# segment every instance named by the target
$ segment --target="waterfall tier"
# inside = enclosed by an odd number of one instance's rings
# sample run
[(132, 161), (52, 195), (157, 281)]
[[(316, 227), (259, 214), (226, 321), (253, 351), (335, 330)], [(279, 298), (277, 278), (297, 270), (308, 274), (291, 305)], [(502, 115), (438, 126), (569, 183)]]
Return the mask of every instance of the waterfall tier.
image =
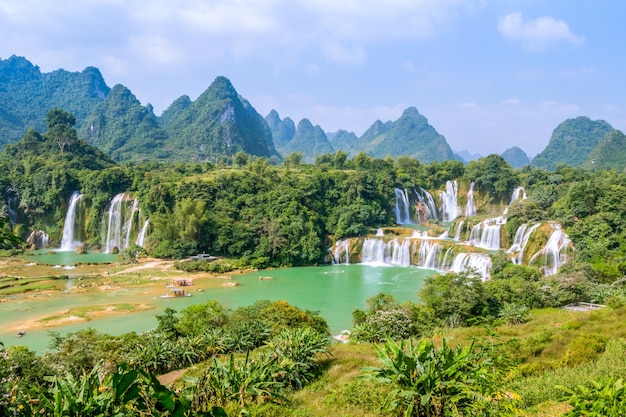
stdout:
[(76, 221), (78, 216), (76, 214), (78, 210), (78, 203), (84, 195), (74, 191), (70, 199), (64, 225), (60, 251), (73, 251), (82, 244), (82, 242), (75, 240), (75, 231)]
[[(146, 220), (142, 222), (139, 218), (140, 216), (139, 201), (125, 193), (115, 195), (109, 204), (103, 219), (103, 225), (104, 229), (103, 234), (104, 239), (103, 246), (106, 253), (111, 253), (115, 251), (115, 248), (120, 251), (128, 247), (133, 243), (143, 247), (149, 222)], [(136, 240), (132, 240), (132, 235), (136, 235)], [(140, 224), (144, 225), (138, 230)]]

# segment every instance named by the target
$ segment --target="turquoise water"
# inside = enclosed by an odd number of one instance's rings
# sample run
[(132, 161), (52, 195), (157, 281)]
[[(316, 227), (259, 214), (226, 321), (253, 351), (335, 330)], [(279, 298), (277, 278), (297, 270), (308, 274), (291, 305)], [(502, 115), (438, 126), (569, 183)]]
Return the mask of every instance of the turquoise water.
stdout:
[[(171, 299), (160, 299), (157, 294), (165, 293), (165, 281), (160, 281), (149, 288), (128, 286), (122, 289), (107, 291), (92, 290), (83, 294), (61, 293), (50, 296), (33, 297), (25, 295), (13, 298), (0, 304), (0, 340), (6, 345), (27, 345), (31, 350), (42, 351), (46, 349), (50, 340), (48, 330), (58, 331), (62, 334), (90, 327), (106, 333), (117, 335), (132, 331), (144, 331), (156, 327), (157, 322), (155, 316), (168, 307), (179, 311), (187, 306), (214, 299), (231, 309), (249, 305), (258, 300), (284, 300), (302, 309), (318, 311), (327, 321), (334, 335), (351, 327), (352, 311), (357, 308), (366, 309), (366, 300), (381, 292), (392, 295), (400, 302), (417, 300), (417, 293), (422, 286), (425, 277), (433, 275), (435, 271), (409, 267), (350, 265), (291, 268), (260, 271), (234, 277), (232, 281), (240, 283), (235, 287), (225, 287), (221, 285), (227, 281), (216, 279), (195, 280), (193, 287), (188, 287), (194, 296)], [(142, 303), (154, 306), (151, 310), (99, 318), (85, 323), (71, 324), (56, 328), (28, 331), (23, 338), (16, 338), (14, 332), (6, 329), (10, 324), (34, 317), (52, 314), (61, 310), (79, 306), (118, 303)], [(258, 276), (273, 277), (267, 280), (259, 280)]]
[(109, 254), (96, 252), (94, 253), (89, 252), (84, 254), (78, 254), (72, 251), (63, 251), (37, 250), (27, 253), (29, 254), (22, 257), (25, 261), (34, 262), (41, 264), (55, 265), (74, 266), (80, 263), (84, 264), (93, 263), (115, 263), (117, 254)]

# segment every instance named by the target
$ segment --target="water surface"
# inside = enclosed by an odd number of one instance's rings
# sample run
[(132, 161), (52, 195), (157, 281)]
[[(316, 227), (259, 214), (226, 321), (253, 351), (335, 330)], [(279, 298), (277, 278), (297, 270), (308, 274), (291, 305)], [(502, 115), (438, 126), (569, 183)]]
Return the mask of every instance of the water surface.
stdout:
[[(84, 293), (61, 293), (50, 296), (40, 296), (20, 295), (0, 304), (0, 340), (6, 345), (27, 345), (31, 350), (42, 351), (47, 348), (50, 338), (47, 330), (58, 331), (62, 334), (92, 327), (102, 332), (117, 335), (132, 331), (145, 331), (156, 327), (157, 323), (155, 316), (168, 307), (179, 311), (187, 306), (214, 299), (231, 309), (249, 305), (258, 300), (284, 300), (302, 309), (318, 311), (327, 321), (333, 334), (351, 327), (352, 311), (357, 308), (365, 309), (367, 299), (381, 292), (392, 295), (400, 302), (417, 300), (417, 293), (422, 286), (425, 277), (433, 275), (435, 271), (411, 267), (352, 265), (326, 266), (293, 268), (260, 271), (242, 275), (234, 275), (233, 280), (241, 285), (234, 287), (224, 287), (225, 280), (215, 279), (196, 280), (187, 290), (192, 291), (192, 297), (160, 300), (159, 295), (165, 293), (165, 281), (156, 282), (150, 285), (133, 286), (131, 282), (123, 288), (109, 291), (92, 290)], [(70, 324), (55, 328), (29, 331), (23, 338), (16, 338), (14, 332), (6, 329), (10, 324), (22, 320), (49, 315), (62, 310), (80, 306), (115, 304), (120, 303), (149, 304), (155, 307), (150, 310), (99, 318), (84, 323)], [(260, 276), (273, 278), (259, 280)]]

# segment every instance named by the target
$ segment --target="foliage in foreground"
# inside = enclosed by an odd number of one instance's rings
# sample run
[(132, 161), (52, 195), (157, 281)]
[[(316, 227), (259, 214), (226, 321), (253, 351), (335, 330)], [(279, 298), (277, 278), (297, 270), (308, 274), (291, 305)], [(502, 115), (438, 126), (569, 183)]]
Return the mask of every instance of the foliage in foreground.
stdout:
[(375, 346), (376, 352), (383, 363), (382, 367), (368, 367), (364, 376), (394, 386), (381, 407), (383, 411), (402, 412), (404, 416), (424, 416), (433, 417), (453, 415), (508, 415), (516, 409), (515, 395), (504, 392), (499, 388), (508, 366), (492, 355), (489, 348), (472, 344), (450, 348), (444, 339), (441, 348), (437, 348), (433, 342), (428, 340), (401, 342), (387, 341), (383, 347)]

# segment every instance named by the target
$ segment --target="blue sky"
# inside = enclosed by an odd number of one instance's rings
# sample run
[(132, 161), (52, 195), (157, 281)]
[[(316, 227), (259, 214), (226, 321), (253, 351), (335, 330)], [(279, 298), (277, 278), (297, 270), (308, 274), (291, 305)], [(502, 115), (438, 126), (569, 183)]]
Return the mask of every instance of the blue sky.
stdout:
[(46, 72), (61, 68), (78, 72), (89, 66), (99, 67), (108, 85), (122, 84), (129, 88), (143, 104), (152, 103), (158, 116), (172, 101), (185, 93), (195, 100), (219, 74), (227, 77), (264, 117), (272, 108), (297, 122), (305, 117), (329, 132), (344, 128), (360, 135), (376, 120), (396, 120), (406, 107), (415, 106), (446, 139), (453, 149), (483, 154), (498, 153), (517, 145), (532, 156), (544, 149), (555, 127), (565, 119), (581, 116), (605, 120), (619, 130), (626, 130), (626, 28), (626, 2), (619, 0), (176, 0), (0, 0), (0, 59), (22, 55)]

